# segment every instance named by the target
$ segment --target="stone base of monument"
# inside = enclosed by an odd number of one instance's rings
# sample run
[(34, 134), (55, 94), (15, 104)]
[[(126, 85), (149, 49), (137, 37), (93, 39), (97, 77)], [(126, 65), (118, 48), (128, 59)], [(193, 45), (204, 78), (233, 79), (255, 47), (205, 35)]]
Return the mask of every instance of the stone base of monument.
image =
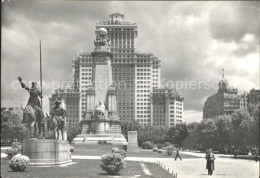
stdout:
[(137, 144), (133, 144), (129, 143), (127, 145), (127, 152), (139, 152), (139, 149)]
[(127, 152), (139, 152), (138, 144), (137, 139), (137, 131), (128, 131), (128, 141), (127, 148)]
[(70, 144), (66, 140), (46, 139), (37, 139), (33, 138), (31, 139), (27, 139), (23, 141), (22, 148), (22, 154), (28, 156), (30, 159), (30, 165), (33, 166), (55, 165), (59, 165), (71, 162)]
[(75, 138), (73, 140), (72, 145), (75, 149), (76, 150), (86, 150), (90, 149), (101, 150), (107, 149), (105, 150), (110, 150), (114, 147), (116, 147), (120, 149), (125, 149), (126, 151), (127, 142), (125, 138), (122, 134), (85, 134), (83, 135), (79, 135)]
[(88, 134), (84, 135), (79, 135), (75, 138), (73, 140), (72, 144), (77, 145), (95, 145), (105, 143), (105, 144), (118, 145), (127, 145), (127, 142), (123, 135), (121, 134)]

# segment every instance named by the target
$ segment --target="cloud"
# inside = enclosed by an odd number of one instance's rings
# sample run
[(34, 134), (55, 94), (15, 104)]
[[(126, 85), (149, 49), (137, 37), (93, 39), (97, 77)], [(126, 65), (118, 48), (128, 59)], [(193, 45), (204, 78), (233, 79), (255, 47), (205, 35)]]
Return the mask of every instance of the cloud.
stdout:
[(248, 33), (253, 34), (257, 39), (259, 36), (259, 20), (255, 16), (259, 16), (259, 3), (255, 1), (254, 2), (224, 2), (217, 5), (210, 13), (210, 17), (209, 21), (211, 34), (216, 39), (223, 41), (233, 41), (238, 42)]
[(202, 111), (192, 110), (186, 110), (184, 115), (183, 116), (184, 119), (186, 123), (199, 122), (202, 120), (203, 115)]
[[(95, 25), (98, 20), (108, 20), (109, 15), (114, 12), (123, 12), (127, 21), (137, 22), (138, 28), (138, 36), (136, 40), (136, 50), (142, 52), (153, 52), (161, 61), (161, 75), (165, 82), (170, 81), (202, 81), (217, 82), (221, 77), (221, 70), (225, 67), (226, 78), (242, 92), (258, 86), (259, 67), (259, 41), (258, 2), (172, 2), (168, 1), (162, 2), (148, 2), (142, 1), (136, 2), (106, 1), (102, 2), (86, 1), (32, 1), (26, 2), (6, 1), (3, 5), (2, 22), (2, 73), (1, 100), (3, 105), (12, 106), (18, 106), (27, 104), (28, 94), (23, 90), (12, 90), (12, 81), (17, 81), (17, 75), (22, 76), (25, 81), (39, 80), (39, 39), (42, 43), (43, 79), (49, 86), (45, 86), (43, 91), (44, 97), (44, 110), (48, 113), (48, 99), (52, 91), (50, 86), (52, 81), (72, 81), (72, 72), (71, 68), (72, 60), (80, 51), (92, 52), (94, 48), (93, 42), (95, 38)], [(184, 114), (197, 116), (202, 111), (203, 105), (207, 97), (217, 91), (211, 87), (210, 89), (201, 88), (193, 89), (182, 89), (181, 92), (185, 99)]]

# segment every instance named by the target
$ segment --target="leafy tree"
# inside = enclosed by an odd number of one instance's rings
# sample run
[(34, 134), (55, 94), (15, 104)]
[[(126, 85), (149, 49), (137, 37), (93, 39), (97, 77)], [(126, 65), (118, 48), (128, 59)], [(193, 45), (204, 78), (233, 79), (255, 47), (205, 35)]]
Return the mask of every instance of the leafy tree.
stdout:
[(21, 141), (26, 138), (29, 138), (30, 136), (29, 130), (21, 123), (21, 115), (18, 114), (18, 113), (11, 111), (2, 111), (1, 114), (1, 140), (12, 140), (16, 139), (20, 141)]
[(217, 145), (218, 148), (222, 149), (228, 146), (231, 146), (232, 144), (232, 140), (231, 138), (233, 126), (232, 123), (232, 119), (230, 115), (221, 115), (214, 119), (215, 123), (217, 127), (216, 133), (216, 137), (215, 141)]
[(188, 135), (187, 125), (183, 123), (181, 124), (177, 124), (174, 126), (169, 128), (167, 132), (167, 140), (172, 143), (176, 143), (177, 144), (182, 145), (182, 143)]
[(166, 139), (166, 128), (162, 126), (158, 126), (148, 125), (143, 126), (139, 123), (136, 121), (122, 121), (121, 123), (121, 127), (122, 133), (128, 140), (127, 135), (128, 137), (128, 131), (137, 131), (137, 133), (138, 145), (141, 146), (144, 142), (149, 141), (151, 141), (155, 143), (164, 143)]
[(251, 136), (252, 132), (251, 131), (253, 128), (253, 119), (249, 114), (247, 110), (236, 110), (232, 115), (232, 119), (233, 129), (231, 137), (232, 137), (232, 141), (235, 146), (248, 146), (249, 142), (248, 140)]
[(190, 148), (195, 148), (199, 147), (198, 136), (198, 129), (199, 123), (193, 122), (195, 123), (191, 123), (187, 125), (187, 132), (188, 132), (187, 136), (184, 140), (183, 142), (183, 146)]
[(79, 122), (75, 122), (77, 123), (74, 125), (68, 125), (66, 131), (67, 129), (67, 140), (71, 143), (76, 136), (81, 133), (81, 127)]
[(217, 127), (215, 123), (212, 119), (208, 119), (206, 120), (202, 120), (200, 124), (199, 123), (198, 132), (198, 142), (203, 145), (204, 148), (214, 147), (215, 146), (215, 142)]

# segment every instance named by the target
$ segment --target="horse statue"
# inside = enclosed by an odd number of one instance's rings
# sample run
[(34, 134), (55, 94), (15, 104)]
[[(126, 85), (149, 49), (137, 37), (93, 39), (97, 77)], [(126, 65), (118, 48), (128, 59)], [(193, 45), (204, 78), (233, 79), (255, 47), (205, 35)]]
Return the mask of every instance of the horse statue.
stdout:
[(65, 124), (62, 124), (62, 122), (59, 116), (55, 116), (51, 115), (51, 118), (46, 112), (47, 120), (47, 129), (48, 131), (51, 130), (53, 134), (53, 139), (59, 139), (59, 131), (61, 131), (62, 139), (63, 141), (64, 139), (64, 134)]
[[(23, 116), (22, 123), (26, 125), (26, 126), (30, 132), (31, 139), (32, 138), (36, 138), (36, 131), (38, 130), (38, 134), (40, 135), (42, 130), (43, 132), (43, 139), (45, 136), (45, 132), (44, 123), (42, 118), (38, 118), (35, 111), (32, 107), (31, 105), (27, 105), (23, 110)], [(32, 134), (32, 127), (34, 131)], [(37, 128), (38, 125), (38, 129)]]

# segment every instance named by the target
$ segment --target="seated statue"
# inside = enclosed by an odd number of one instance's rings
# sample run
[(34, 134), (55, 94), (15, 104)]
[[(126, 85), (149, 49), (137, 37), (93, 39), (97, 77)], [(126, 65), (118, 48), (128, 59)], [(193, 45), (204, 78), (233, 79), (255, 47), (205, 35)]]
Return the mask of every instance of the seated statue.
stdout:
[(100, 100), (98, 105), (96, 107), (94, 113), (94, 118), (106, 117), (105, 116), (105, 106), (101, 100)]

